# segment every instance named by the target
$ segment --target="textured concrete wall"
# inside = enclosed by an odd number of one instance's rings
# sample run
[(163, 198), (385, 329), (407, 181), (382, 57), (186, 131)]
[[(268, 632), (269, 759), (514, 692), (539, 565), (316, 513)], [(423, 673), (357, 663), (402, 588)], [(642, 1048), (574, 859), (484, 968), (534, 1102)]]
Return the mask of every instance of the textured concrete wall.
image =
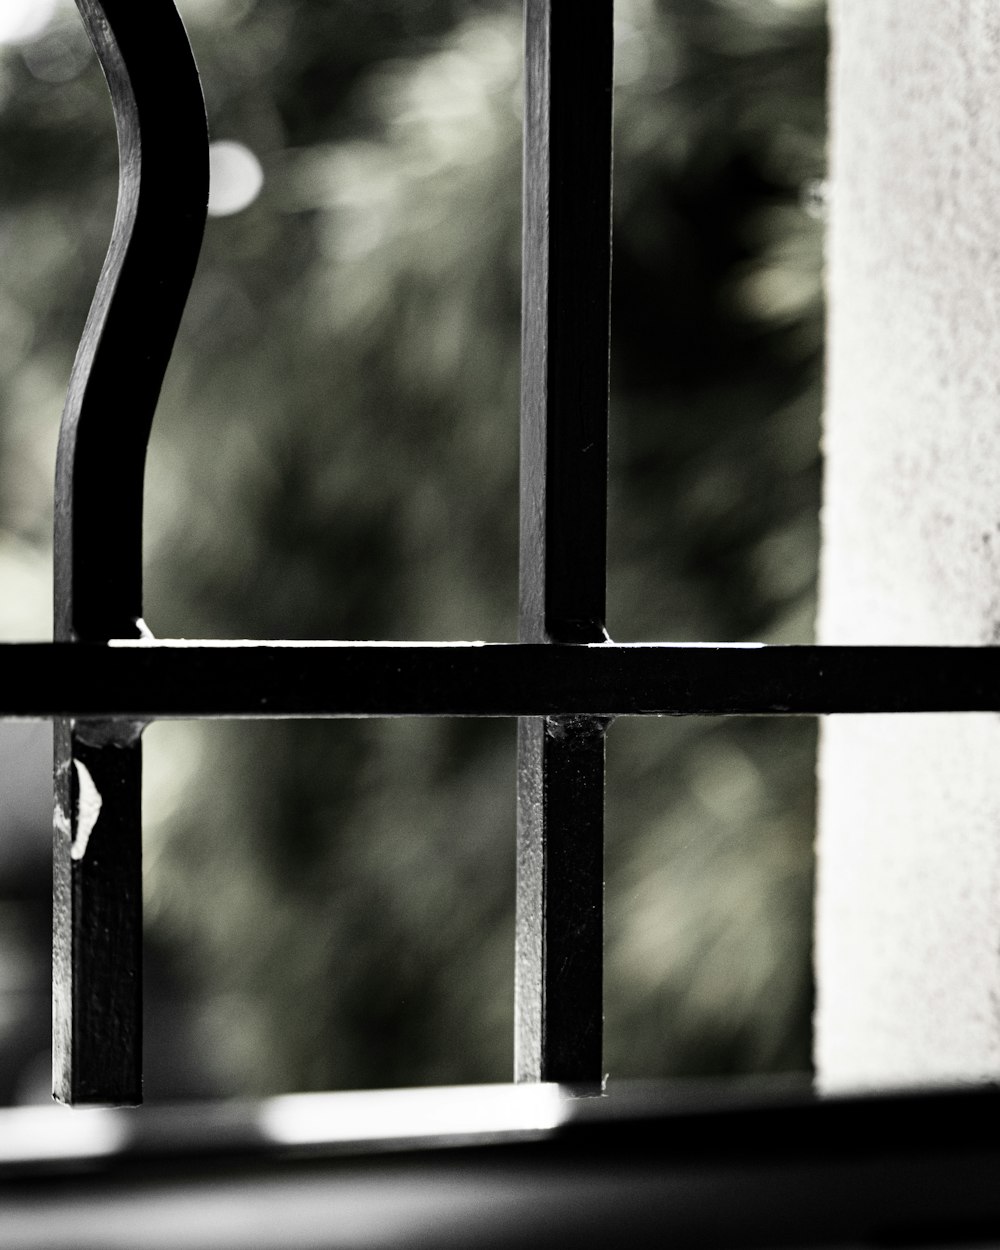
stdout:
[[(1000, 5), (994, 0), (831, 0), (834, 52), (831, 75), (831, 209), (828, 260), (830, 323), (825, 447), (827, 458), (819, 641), (828, 643), (993, 644), (1000, 642)], [(1000, 1079), (1000, 716), (832, 718), (824, 725), (821, 743), (816, 1052), (820, 1084), (828, 1089)]]

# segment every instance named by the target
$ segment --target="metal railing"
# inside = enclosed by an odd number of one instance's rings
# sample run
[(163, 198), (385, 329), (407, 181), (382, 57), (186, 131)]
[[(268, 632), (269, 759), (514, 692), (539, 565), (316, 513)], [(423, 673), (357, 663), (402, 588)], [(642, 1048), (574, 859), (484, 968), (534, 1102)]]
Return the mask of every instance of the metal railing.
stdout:
[(63, 1102), (133, 1104), (141, 1101), (141, 730), (159, 717), (519, 716), (515, 1079), (601, 1087), (603, 892), (604, 733), (612, 717), (623, 715), (733, 715), (1000, 709), (1000, 649), (752, 646), (748, 645), (615, 645), (605, 633), (613, 0), (526, 0), (520, 642), (497, 645), (158, 641), (142, 624), (142, 491), (145, 451), (161, 383), (197, 259), (208, 190), (207, 128), (197, 70), (172, 0), (77, 0), (111, 88), (121, 157), (119, 205), (112, 241), (72, 374), (60, 437), (56, 479), (54, 643), (0, 644), (0, 715), (55, 720), (54, 945), (54, 1091)]

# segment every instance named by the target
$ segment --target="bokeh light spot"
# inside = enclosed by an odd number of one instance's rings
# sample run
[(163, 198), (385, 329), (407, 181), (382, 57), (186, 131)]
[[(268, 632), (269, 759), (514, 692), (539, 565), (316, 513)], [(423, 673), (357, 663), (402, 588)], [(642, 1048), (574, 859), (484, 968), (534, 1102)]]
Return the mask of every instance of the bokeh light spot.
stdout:
[(57, 6), (57, 0), (0, 0), (0, 43), (15, 43), (33, 39), (42, 33), (54, 16)]
[(248, 207), (257, 197), (263, 185), (264, 177), (260, 162), (251, 150), (241, 143), (230, 141), (220, 141), (210, 145), (210, 189), (208, 209), (209, 216), (225, 216), (237, 213)]

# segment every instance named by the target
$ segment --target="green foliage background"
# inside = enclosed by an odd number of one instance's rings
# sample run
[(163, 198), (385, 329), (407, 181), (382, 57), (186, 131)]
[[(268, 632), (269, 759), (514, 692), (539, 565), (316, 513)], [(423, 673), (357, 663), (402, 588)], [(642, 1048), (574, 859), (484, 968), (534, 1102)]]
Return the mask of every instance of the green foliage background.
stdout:
[[(246, 143), (265, 168), (262, 195), (243, 213), (212, 220), (152, 439), (147, 477), (147, 621), (158, 636), (513, 640), (516, 634), (517, 442), (521, 28), (518, 7), (500, 0), (186, 0), (181, 6), (201, 66), (213, 136)], [(818, 414), (821, 367), (820, 221), (808, 210), (824, 168), (825, 14), (814, 0), (618, 0), (609, 630), (616, 639), (811, 641), (819, 492)], [(509, 1079), (512, 1025), (514, 727), (506, 722), (157, 725), (147, 732), (147, 906), (150, 943), (189, 1005), (205, 1087), (220, 1092)], [(614, 1078), (808, 1069), (814, 726), (788, 721), (622, 721), (609, 734), (606, 1066)], [(68, 6), (34, 44), (0, 49), (0, 576), (4, 636), (47, 636), (52, 464), (60, 403), (112, 220), (117, 162), (107, 92)]]

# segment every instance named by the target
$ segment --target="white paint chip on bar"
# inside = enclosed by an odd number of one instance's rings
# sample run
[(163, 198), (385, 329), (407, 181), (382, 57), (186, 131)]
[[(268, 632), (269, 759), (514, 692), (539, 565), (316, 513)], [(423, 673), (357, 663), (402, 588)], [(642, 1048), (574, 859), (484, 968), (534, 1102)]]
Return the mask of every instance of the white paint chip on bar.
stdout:
[(87, 767), (79, 760), (75, 758), (74, 763), (78, 776), (77, 829), (71, 848), (71, 857), (75, 860), (80, 860), (85, 856), (91, 834), (98, 821), (102, 806), (102, 797)]
[(57, 831), (67, 839), (71, 839), (72, 835), (72, 830), (70, 821), (61, 807), (57, 802), (54, 808), (54, 826)]

